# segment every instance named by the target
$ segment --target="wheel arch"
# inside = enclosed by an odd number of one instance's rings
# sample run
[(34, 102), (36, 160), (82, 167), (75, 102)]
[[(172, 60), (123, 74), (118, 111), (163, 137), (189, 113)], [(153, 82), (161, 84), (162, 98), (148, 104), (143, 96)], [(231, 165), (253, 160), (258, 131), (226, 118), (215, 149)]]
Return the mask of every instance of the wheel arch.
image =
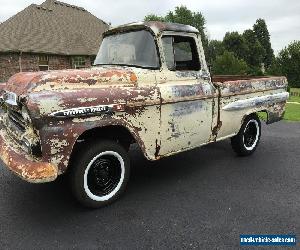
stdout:
[(137, 143), (141, 150), (146, 155), (143, 142), (136, 134), (126, 127), (122, 125), (109, 125), (105, 126), (94, 127), (86, 130), (79, 135), (75, 141), (70, 156), (68, 170), (72, 164), (72, 160), (77, 153), (78, 153), (82, 145), (89, 143), (92, 140), (98, 140), (102, 139), (118, 141), (127, 151), (132, 143)]
[(107, 139), (116, 140), (120, 141), (123, 146), (128, 143), (129, 144), (136, 142), (136, 137), (130, 131), (130, 130), (123, 126), (119, 125), (109, 125), (101, 127), (96, 127), (89, 129), (85, 131), (80, 135), (78, 136), (77, 141), (82, 141), (89, 140), (93, 138), (100, 138)]
[(241, 126), (242, 126), (247, 117), (252, 116), (258, 116), (256, 117), (260, 118), (258, 114), (258, 113), (263, 112), (268, 112), (265, 110), (259, 110), (257, 111), (252, 111), (245, 114), (242, 118), (241, 122)]

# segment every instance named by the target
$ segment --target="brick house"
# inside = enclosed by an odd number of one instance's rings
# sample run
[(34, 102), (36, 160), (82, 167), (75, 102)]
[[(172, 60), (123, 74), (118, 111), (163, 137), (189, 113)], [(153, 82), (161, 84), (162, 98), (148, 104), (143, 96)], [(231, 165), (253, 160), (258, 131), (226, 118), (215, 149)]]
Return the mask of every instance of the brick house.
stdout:
[(109, 25), (82, 8), (53, 0), (47, 0), (40, 5), (32, 4), (6, 21), (0, 24), (0, 82), (4, 82), (11, 76), (16, 73), (24, 71), (31, 71), (63, 69), (90, 67), (98, 51), (100, 45), (103, 32), (109, 28)]

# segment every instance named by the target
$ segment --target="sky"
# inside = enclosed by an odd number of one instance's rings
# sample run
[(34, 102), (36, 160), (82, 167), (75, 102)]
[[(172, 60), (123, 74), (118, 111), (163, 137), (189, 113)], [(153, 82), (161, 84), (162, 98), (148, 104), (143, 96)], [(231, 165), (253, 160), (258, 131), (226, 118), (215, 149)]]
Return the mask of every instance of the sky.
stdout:
[[(206, 19), (206, 27), (209, 38), (221, 40), (227, 31), (238, 31), (241, 33), (246, 29), (252, 28), (257, 18), (262, 18), (266, 20), (271, 37), (271, 41), (273, 49), (277, 53), (291, 42), (295, 40), (300, 40), (300, 0), (251, 0), (253, 1), (238, 0), (143, 0), (60, 0), (67, 3), (83, 7), (94, 15), (108, 23), (110, 23), (114, 26), (130, 22), (143, 20), (145, 15), (150, 14), (165, 15), (169, 10), (174, 10), (176, 6), (184, 5), (193, 11), (202, 13)], [(41, 4), (44, 0), (0, 0), (0, 22), (4, 21), (32, 3)]]

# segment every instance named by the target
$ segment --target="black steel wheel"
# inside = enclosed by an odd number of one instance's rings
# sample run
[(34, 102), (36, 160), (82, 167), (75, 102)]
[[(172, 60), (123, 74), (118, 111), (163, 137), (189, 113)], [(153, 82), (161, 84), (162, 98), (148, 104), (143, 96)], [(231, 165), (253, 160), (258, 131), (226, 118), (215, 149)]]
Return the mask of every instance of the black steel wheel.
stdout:
[(256, 114), (252, 114), (245, 119), (238, 134), (232, 138), (231, 139), (231, 143), (232, 147), (236, 153), (240, 156), (247, 156), (253, 154), (256, 149), (259, 143), (261, 134), (261, 124), (259, 119), (257, 115)]
[(83, 146), (88, 149), (83, 154), (77, 155), (75, 160), (72, 161), (70, 177), (71, 183), (71, 187), (75, 196), (80, 203), (88, 207), (96, 208), (104, 206), (116, 200), (124, 191), (129, 178), (130, 164), (128, 154), (126, 150), (121, 145), (114, 141), (104, 140), (97, 143), (90, 143)]

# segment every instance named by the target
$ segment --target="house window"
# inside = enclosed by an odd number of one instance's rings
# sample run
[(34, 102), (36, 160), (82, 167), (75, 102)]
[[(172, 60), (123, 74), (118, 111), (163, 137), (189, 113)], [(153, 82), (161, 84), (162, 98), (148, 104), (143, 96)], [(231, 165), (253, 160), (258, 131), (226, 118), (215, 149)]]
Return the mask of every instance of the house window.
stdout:
[(77, 57), (73, 57), (73, 66), (75, 69), (82, 68), (86, 67), (86, 58), (82, 56), (75, 56)]
[(49, 70), (49, 56), (45, 55), (40, 55), (39, 58), (39, 70), (41, 71), (45, 71)]
[(162, 38), (163, 44), (165, 57), (167, 65), (170, 70), (185, 71), (197, 71), (201, 68), (195, 40), (191, 37), (183, 36), (165, 36)]

